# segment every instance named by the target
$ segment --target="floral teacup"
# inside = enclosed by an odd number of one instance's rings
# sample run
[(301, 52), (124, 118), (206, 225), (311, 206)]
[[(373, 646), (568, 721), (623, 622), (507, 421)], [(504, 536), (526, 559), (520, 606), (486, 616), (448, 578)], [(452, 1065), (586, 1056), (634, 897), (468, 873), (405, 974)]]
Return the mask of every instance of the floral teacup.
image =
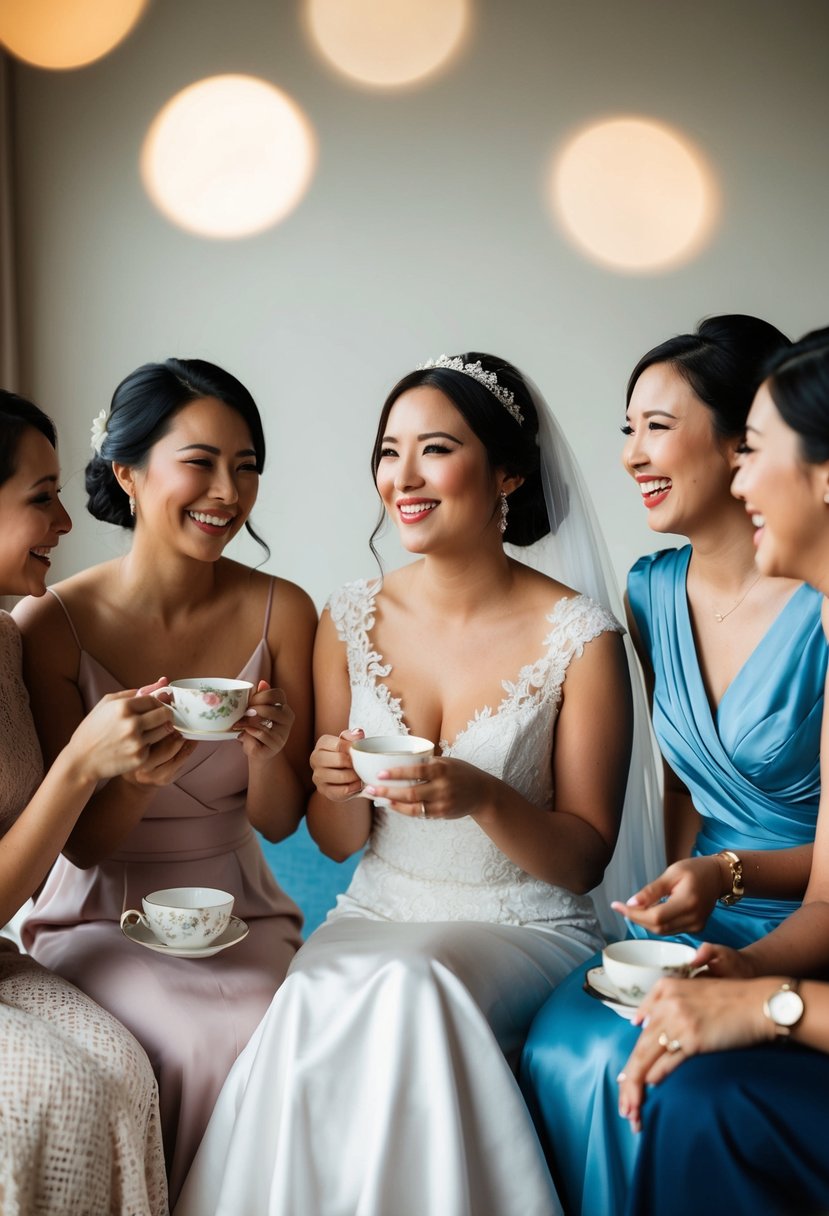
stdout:
[(228, 892), (216, 889), (197, 887), (180, 887), (156, 891), (142, 899), (143, 914), (134, 908), (124, 911), (120, 919), (121, 927), (142, 923), (160, 942), (173, 947), (195, 949), (207, 946), (223, 933), (229, 923), (235, 898)]
[(221, 732), (229, 730), (245, 714), (253, 684), (246, 681), (216, 677), (175, 680), (157, 692), (170, 694), (169, 702), (177, 728), (194, 732)]

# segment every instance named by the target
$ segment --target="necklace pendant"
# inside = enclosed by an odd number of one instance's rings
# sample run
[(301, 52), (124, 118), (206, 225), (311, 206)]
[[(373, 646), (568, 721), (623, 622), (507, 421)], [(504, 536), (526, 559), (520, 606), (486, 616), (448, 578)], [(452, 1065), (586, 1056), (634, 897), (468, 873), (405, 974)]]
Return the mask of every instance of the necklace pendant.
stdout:
[(715, 612), (714, 615), (716, 621), (721, 623), (724, 619), (723, 614), (719, 613), (720, 612)]

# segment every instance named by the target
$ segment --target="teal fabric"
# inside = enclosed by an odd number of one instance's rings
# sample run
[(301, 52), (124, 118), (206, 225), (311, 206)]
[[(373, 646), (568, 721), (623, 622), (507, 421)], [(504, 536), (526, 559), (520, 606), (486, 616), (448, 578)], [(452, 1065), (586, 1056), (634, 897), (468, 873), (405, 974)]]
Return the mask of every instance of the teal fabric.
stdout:
[(335, 906), (337, 895), (346, 890), (360, 857), (359, 853), (341, 863), (336, 862), (322, 854), (308, 832), (304, 818), (296, 833), (286, 840), (273, 844), (260, 836), (260, 843), (267, 862), (280, 885), (299, 906), (304, 916), (303, 937), (307, 938), (324, 920), (329, 910)]
[[(809, 843), (814, 837), (819, 795), (819, 748), (827, 651), (820, 618), (822, 597), (807, 585), (796, 590), (724, 695), (716, 712), (710, 708), (698, 662), (685, 590), (690, 546), (641, 558), (629, 575), (628, 599), (655, 674), (653, 725), (664, 757), (690, 790), (703, 822), (694, 852), (704, 855), (722, 849), (775, 849)], [(536, 1017), (523, 1055), (521, 1081), (564, 1206), (570, 1216), (622, 1216), (639, 1145), (627, 1122), (617, 1116), (617, 1076), (635, 1043), (638, 1030), (582, 991), (586, 969), (601, 962), (599, 955), (562, 983)], [(699, 936), (683, 935), (692, 944), (708, 939), (740, 948), (770, 931), (798, 904), (746, 898), (730, 908), (718, 905)]]

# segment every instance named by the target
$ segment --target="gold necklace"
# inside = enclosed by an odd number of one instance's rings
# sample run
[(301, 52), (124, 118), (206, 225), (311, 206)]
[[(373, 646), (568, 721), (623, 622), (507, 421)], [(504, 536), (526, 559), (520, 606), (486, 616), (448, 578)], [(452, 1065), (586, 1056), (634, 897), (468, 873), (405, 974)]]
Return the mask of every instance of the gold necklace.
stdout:
[(714, 619), (719, 623), (723, 621), (741, 605), (751, 591), (757, 584), (761, 576), (761, 572), (758, 572), (755, 578), (743, 594), (729, 610), (724, 613), (713, 610)]

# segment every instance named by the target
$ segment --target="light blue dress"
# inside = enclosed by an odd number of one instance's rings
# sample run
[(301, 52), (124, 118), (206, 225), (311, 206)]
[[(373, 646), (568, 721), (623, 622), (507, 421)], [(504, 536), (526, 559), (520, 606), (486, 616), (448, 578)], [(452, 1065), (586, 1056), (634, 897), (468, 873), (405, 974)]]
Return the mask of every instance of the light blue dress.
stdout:
[[(814, 837), (819, 795), (819, 750), (827, 651), (820, 618), (822, 597), (806, 584), (796, 590), (725, 692), (715, 713), (710, 707), (698, 661), (686, 593), (686, 577), (691, 551), (690, 546), (641, 558), (628, 579), (628, 600), (654, 672), (653, 726), (665, 760), (688, 788), (702, 820), (693, 855), (707, 855), (723, 849), (780, 849), (810, 843)], [(623, 1213), (638, 1148), (637, 1136), (617, 1113), (618, 1087), (615, 1079), (635, 1044), (639, 1030), (583, 991), (585, 972), (600, 962), (598, 955), (560, 985), (536, 1017), (523, 1054), (521, 1079), (561, 1200), (570, 1216), (612, 1216)], [(700, 935), (677, 938), (696, 944), (704, 939), (740, 948), (769, 932), (793, 911), (797, 903), (746, 898), (730, 908), (717, 904)], [(647, 936), (645, 930), (632, 926), (637, 936)], [(618, 892), (622, 901), (632, 892)]]

